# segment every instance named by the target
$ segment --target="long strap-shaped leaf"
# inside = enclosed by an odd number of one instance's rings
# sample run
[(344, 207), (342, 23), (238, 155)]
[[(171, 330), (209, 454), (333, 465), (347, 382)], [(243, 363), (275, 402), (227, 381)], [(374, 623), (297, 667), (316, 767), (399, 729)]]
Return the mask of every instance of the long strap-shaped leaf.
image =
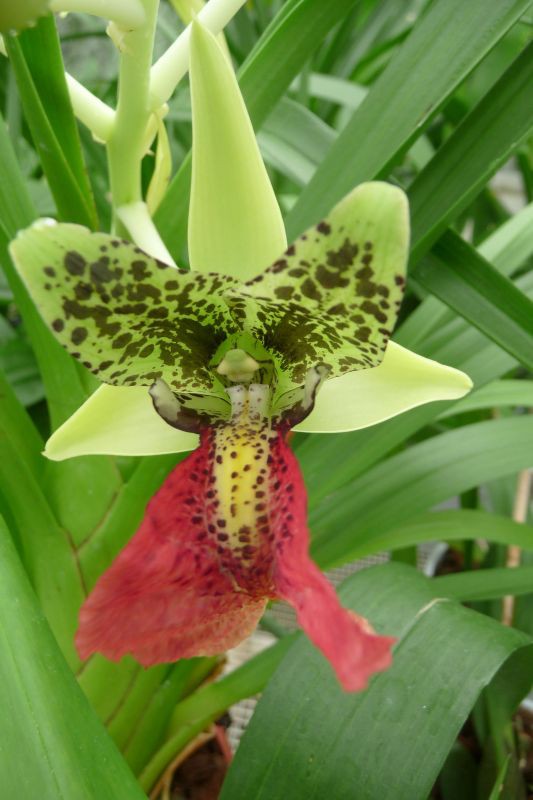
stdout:
[(533, 370), (533, 302), (508, 279), (497, 271), (457, 234), (450, 229), (440, 239), (429, 254), (414, 272), (415, 279), (426, 289), (436, 296), (477, 327), (487, 336), (514, 356), (526, 367)]
[(6, 48), (14, 71), (26, 118), (61, 218), (85, 224), (92, 228), (96, 227), (96, 213), (89, 183), (84, 168), (76, 125), (68, 97), (59, 43), (53, 17), (49, 16), (40, 20), (33, 30), (26, 31), (17, 37), (6, 36)]
[(529, 0), (509, 0), (488, 4), (482, 0), (473, 0), (466, 5), (460, 0), (436, 0), (422, 17), (409, 37), (377, 81), (340, 135), (287, 218), (287, 233), (289, 242), (314, 220), (319, 218), (353, 186), (374, 177), (386, 174), (420, 132), (421, 128), (434, 114), (456, 87), (529, 6)]
[(36, 798), (43, 800), (141, 800), (144, 795), (82, 693), (63, 658), (33, 595), (12, 544), (5, 523), (0, 519), (0, 638), (2, 654), (0, 661), (0, 699), (3, 720), (9, 720), (9, 727), (4, 727), (0, 752), (0, 772), (2, 776), (2, 793), (5, 797)]
[(533, 418), (524, 416), (518, 418), (497, 420), (478, 423), (447, 432), (415, 445), (381, 463), (356, 480), (328, 497), (312, 511), (310, 518), (314, 536), (314, 554), (320, 565), (329, 567), (352, 558), (352, 551), (364, 538), (380, 531), (389, 530), (440, 502), (481, 483), (511, 474), (528, 467), (531, 461), (531, 438), (533, 434)]
[(57, 427), (85, 401), (86, 395), (81, 382), (76, 364), (51, 335), (29, 296), (20, 277), (14, 268), (7, 250), (9, 242), (19, 229), (23, 229), (33, 222), (37, 215), (20, 171), (4, 120), (0, 116), (0, 262), (8, 280), (17, 306), (23, 318), (31, 344), (36, 356), (46, 392), (52, 426)]
[[(245, 734), (224, 785), (221, 800), (285, 800), (316, 800), (327, 797), (337, 800), (384, 800), (425, 800), (452, 745), (479, 694), (492, 680), (498, 680), (502, 704), (509, 713), (529, 688), (533, 657), (533, 641), (525, 635), (448, 601), (434, 601), (430, 582), (414, 570), (404, 565), (394, 564), (363, 571), (345, 582), (341, 591), (343, 602), (370, 617), (379, 630), (399, 637), (392, 668), (376, 677), (367, 691), (353, 695), (344, 694), (336, 685), (330, 669), (303, 639), (293, 646), (278, 669), (263, 696)], [(504, 681), (506, 669), (512, 670), (513, 680)]]
[(412, 264), (414, 265), (451, 222), (468, 206), (492, 176), (518, 148), (520, 143), (533, 127), (533, 104), (529, 102), (533, 77), (533, 43), (530, 43), (459, 125), (409, 187), (410, 207), (413, 221), (412, 230)]

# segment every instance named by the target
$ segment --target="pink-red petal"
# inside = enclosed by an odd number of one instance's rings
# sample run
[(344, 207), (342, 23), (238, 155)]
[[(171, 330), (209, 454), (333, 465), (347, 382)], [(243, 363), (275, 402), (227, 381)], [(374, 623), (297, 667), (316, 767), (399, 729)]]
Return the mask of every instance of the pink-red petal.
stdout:
[(276, 553), (274, 583), (277, 595), (294, 606), (300, 624), (310, 638), (330, 662), (343, 688), (349, 692), (364, 689), (372, 675), (389, 667), (391, 663), (391, 648), (396, 639), (376, 634), (365, 619), (342, 607), (333, 588), (308, 556), (309, 538), (307, 525), (306, 492), (298, 463), (281, 435), (276, 441), (272, 454), (273, 463), (272, 468), (277, 488), (274, 507), (271, 512), (276, 533)]
[(200, 447), (177, 466), (148, 505), (145, 517), (137, 533), (98, 582), (81, 609), (76, 644), (81, 658), (87, 658), (92, 652), (99, 652), (114, 661), (129, 653), (145, 666), (200, 655), (214, 655), (233, 647), (253, 631), (265, 607), (266, 599), (236, 590), (231, 576), (220, 571), (216, 544), (206, 535), (204, 509), (210, 449), (209, 437), (204, 435)]

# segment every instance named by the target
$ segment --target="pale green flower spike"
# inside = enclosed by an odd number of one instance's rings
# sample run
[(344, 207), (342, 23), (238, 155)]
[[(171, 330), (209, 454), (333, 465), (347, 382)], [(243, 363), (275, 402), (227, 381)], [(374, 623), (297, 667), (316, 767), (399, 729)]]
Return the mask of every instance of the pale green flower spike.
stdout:
[(34, 24), (39, 18), (48, 12), (49, 8), (49, 0), (3, 0), (0, 4), (0, 33), (9, 33), (15, 31), (19, 31)]
[(316, 432), (347, 431), (369, 426), (426, 402), (462, 397), (472, 387), (468, 376), (389, 343), (401, 298), (408, 251), (408, 217), (406, 197), (401, 190), (382, 182), (363, 184), (350, 193), (333, 211), (286, 250), (281, 219), (232, 70), (214, 38), (195, 23), (191, 44), (191, 77), (193, 101), (193, 190), (190, 224), (191, 257), (196, 271), (185, 272), (153, 259), (135, 245), (73, 225), (37, 225), (21, 233), (11, 245), (12, 256), (41, 313), (64, 346), (108, 385), (102, 386), (48, 441), (46, 455), (54, 459), (97, 453), (136, 455), (176, 452), (195, 447), (197, 427), (229, 418), (228, 390), (232, 380), (270, 384), (273, 389), (270, 412), (278, 424)]
[(192, 26), (190, 48), (190, 73), (193, 131), (193, 163), (188, 235), (190, 261), (192, 269), (204, 272), (222, 272), (245, 282), (274, 261), (287, 245), (281, 213), (258, 148), (253, 129), (233, 71), (214, 36), (195, 21)]

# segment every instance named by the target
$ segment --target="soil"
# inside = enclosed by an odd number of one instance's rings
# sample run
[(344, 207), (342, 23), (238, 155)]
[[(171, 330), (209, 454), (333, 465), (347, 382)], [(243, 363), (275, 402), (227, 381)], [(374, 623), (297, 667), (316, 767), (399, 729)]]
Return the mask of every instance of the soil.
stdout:
[(178, 768), (174, 774), (171, 795), (172, 800), (218, 800), (231, 757), (231, 752), (226, 738), (225, 731), (230, 722), (229, 714), (217, 722), (217, 732), (215, 737), (201, 746), (186, 759)]

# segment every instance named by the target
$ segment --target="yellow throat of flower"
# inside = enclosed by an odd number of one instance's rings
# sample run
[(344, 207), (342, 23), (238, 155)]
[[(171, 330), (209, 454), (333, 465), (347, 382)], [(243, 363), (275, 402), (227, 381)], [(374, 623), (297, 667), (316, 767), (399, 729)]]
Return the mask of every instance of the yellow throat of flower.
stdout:
[(240, 550), (245, 561), (255, 556), (263, 533), (268, 532), (268, 494), (270, 490), (268, 478), (268, 462), (271, 438), (275, 437), (268, 414), (270, 402), (270, 388), (263, 384), (252, 384), (248, 387), (241, 385), (229, 387), (227, 391), (232, 403), (232, 415), (229, 423), (216, 428), (214, 437), (215, 455), (213, 470), (214, 483), (213, 488), (221, 502), (217, 512), (219, 526), (224, 521), (222, 535), (228, 536), (223, 543), (233, 550)]

